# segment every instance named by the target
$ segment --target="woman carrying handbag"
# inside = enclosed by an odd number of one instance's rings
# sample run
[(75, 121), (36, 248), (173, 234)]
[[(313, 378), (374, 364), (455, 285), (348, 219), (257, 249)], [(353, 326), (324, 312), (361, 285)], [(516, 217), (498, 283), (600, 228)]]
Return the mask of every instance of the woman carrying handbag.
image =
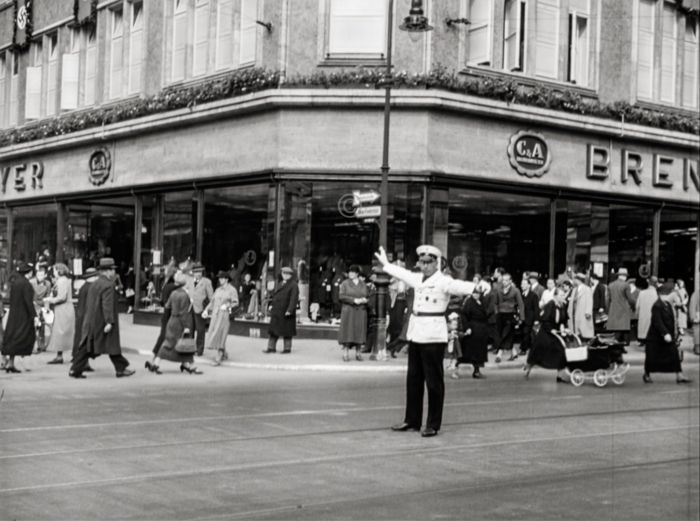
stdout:
[(144, 363), (147, 370), (156, 374), (162, 374), (159, 368), (160, 360), (166, 360), (180, 363), (180, 371), (192, 374), (203, 374), (193, 364), (194, 354), (196, 350), (195, 341), (191, 336), (192, 326), (191, 300), (184, 288), (188, 278), (181, 272), (177, 272), (174, 278), (175, 288), (168, 298), (165, 307), (171, 311), (166, 327), (165, 338), (153, 361)]

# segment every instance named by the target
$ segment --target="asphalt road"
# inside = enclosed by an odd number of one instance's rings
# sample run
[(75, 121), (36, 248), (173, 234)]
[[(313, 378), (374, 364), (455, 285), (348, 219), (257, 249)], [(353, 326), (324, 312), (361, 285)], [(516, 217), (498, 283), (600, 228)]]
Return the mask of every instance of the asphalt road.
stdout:
[[(554, 373), (536, 369), (527, 382), (517, 370), (492, 371), (486, 380), (447, 380), (445, 423), (439, 436), (425, 440), (416, 433), (392, 433), (387, 427), (402, 419), (404, 384), (401, 374), (262, 371), (206, 367), (204, 376), (180, 374), (173, 363), (162, 376), (148, 374), (141, 368), (132, 378), (116, 379), (108, 359), (94, 361), (97, 371), (81, 382), (66, 377), (67, 367), (35, 365), (31, 372), (0, 377), (0, 519), (90, 520), (95, 519), (253, 519), (257, 520), (370, 519), (492, 519), (697, 520), (699, 515), (699, 419), (698, 364), (685, 364), (693, 385), (676, 385), (672, 375), (657, 375), (654, 384), (643, 385), (639, 368), (633, 368), (623, 386), (596, 387), (589, 383), (579, 388), (554, 382)], [(144, 357), (131, 356), (135, 368), (143, 367)]]

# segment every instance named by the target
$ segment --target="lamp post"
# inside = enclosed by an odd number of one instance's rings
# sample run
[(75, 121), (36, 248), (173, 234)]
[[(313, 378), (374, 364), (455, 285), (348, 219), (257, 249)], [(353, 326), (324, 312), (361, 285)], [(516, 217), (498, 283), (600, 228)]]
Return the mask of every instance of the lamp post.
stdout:
[[(379, 219), (379, 244), (387, 248), (388, 224), (387, 217), (389, 205), (388, 200), (389, 153), (391, 88), (393, 84), (392, 71), (392, 49), (394, 14), (393, 6), (394, 0), (388, 0), (388, 14), (386, 64), (386, 77), (383, 85), (385, 89), (382, 161), (381, 169), (380, 194), (381, 213)], [(370, 359), (377, 359), (379, 351), (385, 357), (386, 341), (386, 320), (389, 277), (383, 270), (377, 269), (375, 283), (377, 290), (377, 326), (376, 337)], [(433, 29), (424, 15), (422, 0), (412, 0), (409, 14), (400, 25), (400, 29), (411, 33), (426, 32)]]

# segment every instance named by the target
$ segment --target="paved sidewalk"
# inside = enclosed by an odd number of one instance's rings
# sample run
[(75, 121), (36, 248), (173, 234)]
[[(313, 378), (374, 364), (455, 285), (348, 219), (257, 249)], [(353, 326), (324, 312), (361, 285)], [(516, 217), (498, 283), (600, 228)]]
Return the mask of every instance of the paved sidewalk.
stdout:
[[(341, 349), (334, 340), (294, 339), (292, 353), (288, 355), (279, 354), (282, 341), (278, 341), (278, 354), (266, 354), (262, 352), (267, 346), (267, 339), (229, 335), (227, 341), (227, 352), (230, 359), (221, 365), (231, 367), (282, 370), (386, 372), (405, 372), (407, 358), (405, 354), (399, 354), (398, 358), (385, 361), (369, 361), (369, 354), (363, 354), (364, 361), (343, 362)], [(150, 356), (160, 329), (154, 326), (133, 324), (133, 315), (120, 314), (120, 329), (121, 341), (124, 351)], [(494, 355), (489, 353), (489, 361), (485, 366), (485, 371), (509, 369), (521, 369), (525, 361), (523, 356), (512, 362), (504, 361), (498, 364), (494, 363)], [(633, 344), (628, 350), (625, 360), (635, 366), (643, 365), (645, 353)], [(699, 357), (692, 353), (692, 338), (685, 336), (683, 346), (685, 357), (684, 363), (698, 363)], [(203, 357), (196, 357), (195, 362), (202, 367), (212, 363), (216, 353), (212, 350), (206, 350)]]

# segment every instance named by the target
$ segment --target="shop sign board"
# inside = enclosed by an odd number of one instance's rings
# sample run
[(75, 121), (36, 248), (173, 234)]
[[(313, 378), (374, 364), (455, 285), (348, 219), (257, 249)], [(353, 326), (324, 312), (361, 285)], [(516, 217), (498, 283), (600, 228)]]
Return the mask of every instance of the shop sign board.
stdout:
[(369, 203), (373, 203), (379, 199), (380, 195), (377, 191), (373, 190), (367, 191), (353, 191), (353, 202), (354, 206), (358, 206)]
[(6, 166), (0, 166), (0, 182), (3, 195), (7, 192), (8, 184), (12, 186), (16, 192), (24, 192), (28, 187), (34, 189), (43, 189), (43, 183), (44, 166), (42, 162), (37, 161), (26, 163), (19, 163)]
[(550, 166), (552, 158), (549, 146), (545, 140), (543, 135), (530, 131), (519, 131), (510, 138), (508, 149), (508, 155), (511, 166), (520, 174), (529, 177), (540, 177), (546, 173)]
[(92, 153), (89, 160), (89, 178), (91, 183), (96, 186), (100, 186), (106, 182), (110, 175), (111, 165), (111, 157), (109, 151), (105, 148), (100, 148)]
[(363, 218), (378, 217), (381, 215), (381, 206), (377, 205), (373, 206), (358, 207), (355, 213), (355, 217), (359, 218)]

